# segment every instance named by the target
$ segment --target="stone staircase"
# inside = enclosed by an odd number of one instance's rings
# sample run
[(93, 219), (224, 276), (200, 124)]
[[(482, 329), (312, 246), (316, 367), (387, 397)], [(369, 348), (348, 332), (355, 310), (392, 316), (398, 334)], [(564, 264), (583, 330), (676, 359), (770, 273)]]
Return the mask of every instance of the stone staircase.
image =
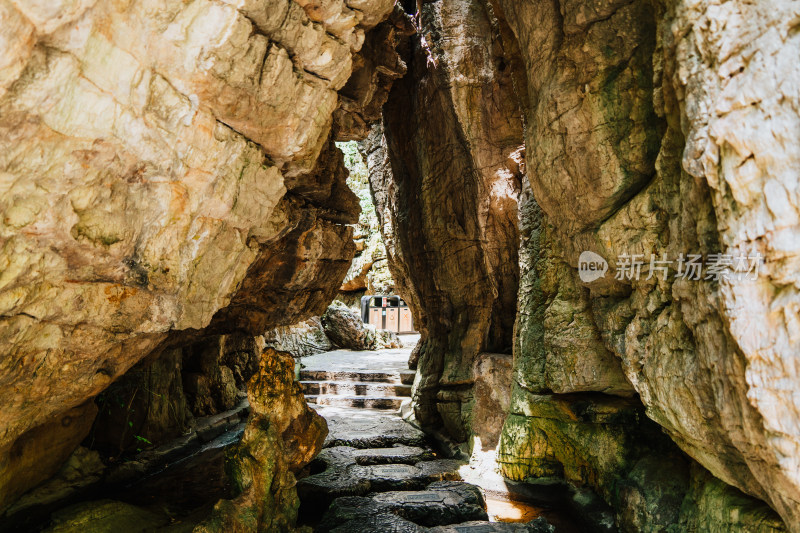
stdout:
[(410, 370), (386, 371), (351, 370), (301, 370), (299, 377), (301, 386), (306, 398), (309, 403), (326, 406), (377, 409), (399, 409), (403, 401), (411, 396), (411, 387), (414, 377), (414, 372)]
[[(309, 465), (309, 475), (298, 478), (297, 491), (301, 503), (299, 513), (301, 525), (312, 527), (315, 533), (555, 533), (543, 516), (524, 523), (490, 522), (487, 504), (479, 487), (462, 481), (461, 471), (466, 465), (463, 461), (442, 458), (432, 449), (424, 433), (401, 419), (396, 413), (364, 409), (315, 405), (315, 410), (327, 420), (329, 431), (322, 453)], [(566, 528), (562, 533), (578, 533)]]
[(321, 453), (298, 478), (297, 491), (301, 503), (299, 514), (301, 525), (311, 527), (315, 533), (460, 533), (468, 531), (478, 533), (553, 533), (552, 527), (542, 518), (524, 524), (488, 522), (487, 504), (478, 486), (462, 481), (462, 470), (468, 466), (460, 460), (442, 457), (450, 455), (442, 450), (437, 452), (426, 434), (401, 418), (398, 408), (409, 399), (415, 374), (407, 365), (413, 344), (408, 342), (404, 348), (367, 351), (334, 350), (301, 359), (298, 378), (308, 402), (315, 411), (326, 419), (328, 431)]

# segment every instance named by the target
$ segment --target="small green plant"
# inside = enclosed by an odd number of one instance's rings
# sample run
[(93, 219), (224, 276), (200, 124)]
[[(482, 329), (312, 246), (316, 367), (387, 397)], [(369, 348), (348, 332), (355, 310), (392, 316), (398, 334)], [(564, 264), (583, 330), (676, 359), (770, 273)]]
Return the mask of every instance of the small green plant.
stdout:
[(152, 442), (150, 441), (146, 438), (139, 435), (134, 435), (134, 438), (138, 441), (147, 445), (152, 445)]

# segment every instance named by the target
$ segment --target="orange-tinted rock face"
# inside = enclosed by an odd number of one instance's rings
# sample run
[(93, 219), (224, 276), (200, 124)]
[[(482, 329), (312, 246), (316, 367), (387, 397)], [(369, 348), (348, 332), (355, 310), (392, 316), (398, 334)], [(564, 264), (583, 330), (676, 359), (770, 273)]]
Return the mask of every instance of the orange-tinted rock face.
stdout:
[(87, 402), (65, 412), (55, 419), (27, 433), (17, 440), (6, 455), (0, 461), (0, 488), (0, 497), (4, 501), (13, 501), (29, 488), (45, 480), (63, 464), (89, 432), (98, 409), (93, 401)]
[[(353, 58), (363, 51), (366, 33), (391, 14), (392, 0), (315, 2), (287, 0), (232, 2), (137, 1), (131, 2), (0, 2), (0, 214), (0, 404), (0, 457), (6, 457), (15, 442), (94, 396), (167, 339), (188, 339), (209, 325), (217, 334), (240, 329), (254, 334), (322, 312), (336, 293), (354, 252), (349, 224), (358, 218), (358, 199), (346, 188), (341, 156), (329, 142), (341, 90), (355, 68)], [(365, 89), (379, 82), (366, 76)]]

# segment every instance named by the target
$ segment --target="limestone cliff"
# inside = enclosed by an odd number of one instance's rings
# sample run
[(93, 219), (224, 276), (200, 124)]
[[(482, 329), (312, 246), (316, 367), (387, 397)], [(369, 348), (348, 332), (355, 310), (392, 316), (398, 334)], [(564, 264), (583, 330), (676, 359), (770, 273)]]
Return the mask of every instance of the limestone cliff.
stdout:
[[(0, 403), (0, 510), (59, 469), (93, 426), (97, 394), (147, 382), (182, 410), (136, 421), (150, 436), (178, 434), (189, 416), (226, 408), (257, 363), (249, 358), (239, 370), (186, 348), (233, 332), (250, 337), (322, 314), (349, 273), (347, 291), (363, 285), (365, 261), (352, 265), (360, 201), (347, 186), (348, 172), (335, 142), (361, 140), (386, 257), (397, 291), (410, 303), (423, 338), (413, 353), (415, 418), (470, 446), (492, 447), (506, 477), (557, 476), (593, 489), (614, 508), (618, 525), (625, 531), (800, 531), (800, 320), (800, 199), (798, 193), (800, 110), (800, 8), (794, 0), (417, 0), (0, 0)], [(300, 398), (287, 356), (267, 349), (249, 389), (254, 413), (232, 466), (240, 497), (220, 504), (205, 529), (291, 530), (297, 507), (292, 477), (317, 451), (325, 429)], [(579, 270), (583, 251), (609, 267), (583, 279)], [(94, 428), (108, 429), (120, 449), (118, 419), (101, 414)], [(736, 258), (745, 258), (753, 275), (736, 275)], [(191, 394), (203, 385), (214, 395)]]
[(345, 155), (345, 163), (350, 171), (347, 184), (359, 198), (361, 210), (358, 223), (354, 229), (354, 240), (357, 251), (340, 289), (342, 301), (351, 300), (353, 306), (360, 309), (359, 297), (368, 294), (376, 294), (389, 295), (394, 293), (394, 282), (389, 271), (385, 247), (379, 226), (379, 222), (370, 192), (368, 169), (362, 156), (358, 150), (358, 142), (340, 143), (339, 145)]
[[(421, 369), (415, 388), (417, 415), (424, 424), (442, 420), (450, 432), (463, 439), (468, 432), (469, 388), (473, 360), (480, 351), (502, 352), (511, 348), (517, 287), (517, 203), (522, 126), (513, 94), (510, 73), (503, 65), (502, 52), (492, 38), (492, 26), (480, 3), (440, 2), (425, 5), (432, 13), (406, 57), (410, 73), (396, 83), (384, 108), (384, 130), (373, 130), (366, 149), (371, 170), (370, 179), (393, 274), (398, 289), (415, 312), (416, 326), (424, 335), (415, 352)], [(441, 39), (423, 41), (434, 34)]]
[[(354, 252), (349, 224), (358, 218), (358, 201), (345, 185), (347, 173), (330, 136), (347, 137), (344, 118), (363, 114), (393, 78), (374, 75), (375, 66), (394, 58), (365, 46), (366, 35), (394, 9), (392, 0), (253, 0), (20, 2), (2, 0), (0, 4), (0, 298), (0, 435), (0, 507), (56, 469), (87, 432), (94, 413), (80, 407), (162, 343), (186, 342), (197, 335), (241, 330), (254, 334), (322, 312), (336, 293)], [(35, 476), (18, 476), (20, 447), (33, 454), (36, 448), (25, 444), (53, 424), (62, 424), (64, 435), (47, 452), (49, 459)], [(375, 30), (385, 37), (395, 27), (390, 23)], [(348, 114), (335, 113), (347, 99)], [(355, 71), (359, 83), (347, 84)], [(367, 94), (356, 102), (352, 94)], [(347, 85), (349, 97), (339, 96)]]
[[(770, 503), (791, 525), (800, 522), (800, 481), (795, 452), (800, 441), (796, 402), (783, 392), (800, 378), (797, 369), (785, 366), (792, 359), (791, 322), (785, 310), (797, 305), (798, 294), (786, 276), (798, 243), (793, 203), (782, 191), (797, 184), (797, 175), (789, 172), (796, 150), (782, 143), (777, 152), (763, 144), (764, 137), (777, 139), (799, 119), (789, 96), (767, 81), (797, 74), (779, 65), (800, 43), (791, 34), (797, 10), (789, 1), (760, 7), (732, 1), (720, 8), (704, 2), (678, 2), (674, 4), (609, 2), (590, 6), (564, 1), (558, 7), (499, 1), (504, 16), (516, 36), (527, 73), (527, 93), (521, 95), (527, 119), (528, 171), (534, 196), (564, 244), (563, 260), (575, 267), (581, 250), (595, 251), (610, 261), (613, 275), (620, 255), (631, 254), (676, 259), (682, 254), (763, 256), (757, 279), (739, 278), (690, 280), (676, 276), (646, 276), (589, 287), (595, 320), (608, 346), (621, 358), (625, 373), (652, 417), (683, 450), (722, 480)], [(728, 21), (724, 29), (715, 27), (713, 21)], [(533, 30), (520, 21), (537, 20)]]
[[(421, 3), (415, 17), (420, 32), (408, 44), (409, 75), (394, 86), (384, 110), (383, 130), (375, 129), (369, 138), (371, 179), (393, 273), (417, 313), (423, 332), (415, 390), (418, 420), (426, 424), (442, 423), (459, 440), (468, 438), (474, 401), (472, 363), (480, 351), (514, 351), (514, 382), (509, 412), (498, 450), (509, 477), (558, 474), (593, 487), (617, 508), (620, 525), (629, 530), (687, 527), (781, 530), (780, 520), (751, 499), (737, 490), (768, 503), (795, 532), (800, 522), (799, 413), (795, 394), (800, 378), (795, 364), (798, 254), (797, 145), (797, 70), (789, 58), (798, 55), (798, 8), (794, 2), (582, 1), (443, 0)], [(609, 270), (598, 281), (582, 282), (577, 269), (581, 252), (591, 251), (608, 260)], [(720, 280), (708, 275), (711, 264), (742, 256), (760, 267), (756, 276), (734, 275), (731, 263)], [(641, 479), (654, 479), (666, 472), (676, 473), (660, 496), (642, 490)], [(679, 258), (700, 255), (704, 275), (688, 280)], [(643, 460), (648, 456), (674, 457), (675, 470)], [(643, 259), (638, 277), (623, 262), (637, 255)], [(675, 511), (657, 516), (646, 510), (661, 506)], [(670, 491), (682, 497), (671, 503), (658, 499)], [(506, 221), (519, 211), (520, 248), (515, 223)], [(512, 157), (524, 143), (524, 163)], [(517, 312), (513, 331), (506, 317)]]

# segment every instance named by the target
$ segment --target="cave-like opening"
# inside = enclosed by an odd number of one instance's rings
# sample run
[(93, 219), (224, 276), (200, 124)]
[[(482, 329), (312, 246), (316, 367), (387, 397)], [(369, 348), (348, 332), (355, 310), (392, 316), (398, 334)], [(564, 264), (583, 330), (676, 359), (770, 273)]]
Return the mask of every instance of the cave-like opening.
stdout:
[(789, 88), (798, 54), (797, 9), (788, 2), (649, 0), (601, 2), (486, 0), (148, 0), (42, 3), (0, 0), (0, 508), (0, 531), (41, 531), (351, 532), (574, 531), (794, 531), (800, 520), (797, 342), (798, 199), (797, 94)]

